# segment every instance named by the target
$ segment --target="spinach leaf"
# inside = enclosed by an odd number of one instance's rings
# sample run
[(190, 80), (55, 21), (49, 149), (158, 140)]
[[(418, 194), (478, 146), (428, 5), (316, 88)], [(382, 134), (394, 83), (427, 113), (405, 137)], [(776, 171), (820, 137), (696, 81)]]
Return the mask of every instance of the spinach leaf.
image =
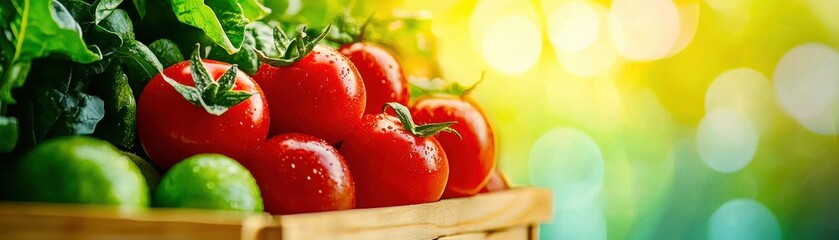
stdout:
[(207, 58), (221, 61), (233, 64), (237, 64), (238, 68), (252, 76), (254, 75), (258, 68), (260, 63), (257, 54), (253, 51), (253, 47), (262, 51), (267, 54), (275, 54), (270, 56), (276, 56), (276, 48), (273, 44), (273, 31), (271, 27), (264, 23), (260, 22), (255, 22), (247, 26), (245, 40), (243, 44), (243, 50), (233, 54), (229, 54), (221, 48), (217, 46), (212, 47), (208, 54)]
[(163, 67), (152, 51), (146, 46), (140, 42), (135, 40), (124, 42), (123, 46), (118, 49), (116, 55), (126, 66), (125, 70), (128, 74), (130, 84), (135, 97), (138, 97), (149, 80), (162, 71)]
[(271, 9), (268, 8), (263, 5), (260, 0), (238, 0), (238, 2), (241, 6), (244, 14), (247, 19), (254, 21), (261, 19), (265, 17), (271, 13)]
[(127, 12), (121, 9), (116, 9), (101, 22), (99, 22), (99, 26), (97, 26), (97, 30), (102, 30), (117, 36), (123, 41), (135, 39), (134, 32), (133, 24)]
[(15, 103), (10, 90), (21, 86), (26, 78), (32, 60), (52, 54), (58, 54), (77, 62), (88, 63), (101, 59), (99, 55), (88, 49), (82, 39), (80, 26), (64, 6), (57, 1), (35, 0), (11, 0), (16, 15), (10, 23), (11, 31), (15, 33), (12, 40), (15, 44), (14, 54), (10, 64), (0, 80), (0, 102)]
[(105, 58), (111, 55), (127, 41), (133, 40), (135, 39), (133, 26), (127, 12), (121, 9), (116, 9), (95, 27), (96, 31), (92, 34), (89, 41), (102, 49), (102, 54)]
[(84, 91), (88, 82), (84, 79), (85, 73), (77, 70), (80, 64), (62, 60), (43, 59), (38, 61), (29, 77), (27, 84), (23, 87), (21, 97), (21, 104), (13, 106), (16, 114), (20, 119), (20, 140), (18, 147), (30, 147), (37, 143), (49, 138), (70, 135), (84, 135), (93, 133), (96, 126), (104, 116), (104, 103), (100, 98), (88, 94)]
[(251, 49), (254, 43), (254, 38), (250, 35), (245, 35), (245, 40), (243, 46), (243, 50), (233, 54), (229, 54), (223, 49), (219, 47), (212, 47), (209, 52), (206, 58), (220, 61), (232, 64), (237, 64), (238, 68), (252, 76), (254, 75), (259, 65), (259, 61), (258, 57)]
[(179, 21), (192, 26), (202, 29), (209, 38), (218, 45), (223, 47), (230, 55), (239, 51), (244, 41), (245, 30), (248, 20), (244, 15), (241, 5), (235, 0), (171, 0), (172, 8)]
[(50, 93), (56, 94), (59, 101), (54, 103), (60, 110), (61, 115), (50, 132), (50, 136), (85, 135), (93, 133), (98, 122), (103, 118), (105, 113), (103, 100), (95, 96), (80, 92), (61, 93), (55, 90)]
[(172, 41), (168, 39), (160, 39), (156, 41), (149, 45), (149, 48), (159, 60), (161, 64), (164, 68), (185, 60), (177, 45)]
[(133, 2), (137, 11), (141, 18), (145, 18), (146, 12), (146, 0), (133, 0)]
[(82, 27), (82, 29), (85, 29), (84, 24), (91, 24), (93, 20), (91, 13), (91, 4), (82, 0), (58, 0), (68, 11), (73, 17)]
[(129, 149), (133, 148), (135, 141), (136, 103), (127, 77), (119, 65), (112, 65), (106, 72), (98, 77), (96, 86), (94, 84), (94, 92), (104, 100), (105, 114), (103, 119), (97, 126), (94, 132), (94, 136), (101, 138), (123, 149)]
[[(252, 36), (254, 39), (253, 47), (269, 56), (275, 56), (279, 55), (279, 54), (275, 45), (275, 39), (273, 33), (273, 27), (267, 24), (260, 22), (256, 22), (249, 25), (248, 28), (248, 34)], [(253, 50), (247, 49), (251, 51)]]
[(93, 5), (95, 6), (94, 15), (94, 24), (98, 24), (108, 16), (121, 4), (123, 0), (97, 0)]
[(8, 117), (0, 116), (0, 153), (6, 153), (12, 151), (15, 147), (18, 137), (18, 123), (16, 118), (12, 117)]

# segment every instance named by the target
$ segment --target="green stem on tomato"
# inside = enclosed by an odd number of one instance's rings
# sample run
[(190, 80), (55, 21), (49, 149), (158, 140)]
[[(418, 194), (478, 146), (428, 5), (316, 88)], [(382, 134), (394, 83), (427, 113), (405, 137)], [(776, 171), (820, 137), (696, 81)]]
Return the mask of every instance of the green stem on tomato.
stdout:
[(393, 109), (396, 114), (396, 116), (402, 124), (404, 129), (410, 133), (416, 136), (425, 138), (433, 136), (441, 132), (446, 132), (454, 134), (458, 136), (462, 140), (462, 136), (457, 131), (450, 127), (452, 125), (458, 123), (455, 121), (437, 123), (431, 123), (423, 125), (416, 125), (413, 120), (409, 110), (403, 105), (396, 102), (388, 102), (383, 107), (383, 114), (389, 108)]

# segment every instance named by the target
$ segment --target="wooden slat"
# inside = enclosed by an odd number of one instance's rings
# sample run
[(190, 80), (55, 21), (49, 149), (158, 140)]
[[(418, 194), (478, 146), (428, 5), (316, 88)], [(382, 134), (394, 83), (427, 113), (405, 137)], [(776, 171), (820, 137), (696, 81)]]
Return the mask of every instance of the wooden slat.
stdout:
[(530, 234), (528, 226), (521, 226), (519, 227), (515, 227), (489, 233), (487, 236), (486, 240), (530, 240)]
[(514, 226), (524, 226), (549, 220), (551, 216), (551, 192), (545, 189), (533, 188), (521, 188), (467, 198), (452, 199), (428, 204), (370, 209), (361, 209), (336, 212), (279, 216), (280, 225), (272, 228), (282, 228), (282, 240), (333, 239), (432, 239), (459, 233), (482, 232)]
[(485, 240), (487, 236), (487, 233), (480, 232), (482, 233), (473, 233), (459, 234), (448, 236), (441, 237), (436, 240)]
[(530, 235), (529, 239), (532, 240), (539, 240), (540, 238), (539, 224), (534, 224), (530, 226), (529, 227)]
[(0, 207), (0, 239), (156, 239), (237, 239), (242, 237), (242, 221), (249, 216), (236, 213), (216, 212), (210, 211), (174, 209), (156, 209), (152, 211), (135, 210), (129, 211), (109, 207), (97, 206), (46, 204), (2, 203)]
[(178, 239), (244, 239), (248, 240), (353, 239), (433, 239), (444, 236), (475, 233), (474, 236), (514, 226), (526, 226), (549, 220), (551, 216), (551, 193), (547, 190), (535, 188), (521, 188), (467, 198), (449, 199), (434, 203), (406, 206), (278, 216), (263, 214), (245, 214), (200, 210), (176, 209), (153, 209), (128, 211), (112, 207), (62, 204), (0, 203), (0, 239)]

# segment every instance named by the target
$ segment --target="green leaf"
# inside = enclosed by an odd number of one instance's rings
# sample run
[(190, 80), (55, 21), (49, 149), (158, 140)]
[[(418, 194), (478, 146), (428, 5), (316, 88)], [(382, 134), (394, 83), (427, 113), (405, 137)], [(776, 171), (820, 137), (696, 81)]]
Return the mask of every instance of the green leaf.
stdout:
[(11, 93), (12, 89), (21, 86), (27, 75), (30, 63), (34, 59), (54, 54), (60, 55), (77, 62), (88, 63), (99, 60), (100, 56), (87, 48), (82, 38), (80, 26), (64, 6), (57, 1), (37, 0), (11, 0), (14, 7), (15, 15), (9, 26), (13, 33), (14, 53), (10, 66), (0, 80), (0, 101), (14, 103)]
[(244, 15), (241, 5), (235, 0), (171, 0), (173, 10), (179, 21), (191, 26), (202, 29), (211, 40), (225, 49), (230, 55), (239, 51), (244, 41), (245, 30), (248, 20)]
[(12, 117), (0, 116), (0, 153), (8, 153), (14, 149), (18, 140), (18, 123), (16, 118)]
[(158, 59), (161, 64), (164, 68), (175, 64), (185, 60), (177, 45), (172, 41), (168, 39), (159, 39), (148, 46), (149, 48), (154, 54)]
[(163, 68), (160, 62), (151, 50), (140, 42), (135, 40), (131, 40), (123, 44), (123, 46), (118, 49), (116, 55), (126, 66), (125, 70), (128, 74), (130, 84), (135, 97), (139, 96), (145, 86), (149, 80), (161, 72)]
[(91, 42), (99, 46), (103, 49), (103, 56), (110, 56), (120, 48), (126, 41), (130, 41), (135, 39), (133, 25), (127, 12), (121, 9), (116, 9), (95, 27), (96, 31)]
[(241, 6), (245, 17), (251, 21), (259, 20), (265, 17), (271, 13), (271, 9), (266, 7), (258, 0), (238, 0), (238, 2)]
[(62, 114), (57, 123), (50, 132), (50, 135), (55, 136), (78, 135), (84, 135), (93, 133), (98, 122), (103, 118), (105, 113), (104, 108), (104, 102), (98, 97), (79, 92), (75, 93), (63, 94), (59, 104)]
[(94, 15), (94, 24), (98, 24), (114, 11), (121, 4), (123, 0), (97, 0), (93, 5), (95, 6)]
[(128, 81), (127, 77), (119, 65), (113, 65), (109, 70), (100, 76), (94, 89), (97, 95), (101, 97), (104, 102), (105, 114), (101, 121), (97, 126), (94, 132), (94, 136), (104, 139), (121, 148), (126, 149), (130, 149), (134, 146), (135, 134), (136, 110), (136, 102)]
[(91, 4), (82, 0), (58, 0), (68, 11), (79, 24), (81, 25), (86, 22), (92, 22), (92, 15)]
[(272, 28), (266, 24), (261, 22), (256, 22), (249, 24), (246, 30), (245, 40), (243, 44), (243, 50), (231, 55), (229, 54), (223, 49), (217, 46), (211, 48), (207, 57), (208, 59), (212, 59), (238, 65), (240, 69), (250, 75), (254, 75), (258, 68), (260, 63), (257, 54), (250, 49), (260, 50), (270, 56), (276, 55), (276, 50), (273, 39)]
[(102, 30), (115, 35), (119, 37), (123, 41), (131, 40), (135, 39), (134, 30), (132, 22), (127, 12), (121, 9), (116, 9), (110, 13), (107, 17), (103, 19), (105, 21), (97, 22), (100, 25), (96, 27), (98, 30)]
[(267, 24), (260, 22), (254, 22), (256, 23), (249, 24), (247, 30), (248, 34), (253, 38), (253, 43), (252, 47), (256, 49), (261, 51), (268, 56), (276, 56), (279, 54), (275, 46), (275, 42), (273, 32), (273, 28)]
[(146, 12), (146, 0), (133, 0), (133, 2), (137, 11), (141, 18), (145, 18)]

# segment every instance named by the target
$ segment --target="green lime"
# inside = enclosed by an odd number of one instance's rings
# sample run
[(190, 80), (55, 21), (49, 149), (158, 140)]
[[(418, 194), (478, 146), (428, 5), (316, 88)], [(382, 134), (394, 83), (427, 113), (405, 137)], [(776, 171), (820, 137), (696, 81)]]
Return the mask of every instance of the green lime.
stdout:
[(263, 211), (263, 202), (256, 182), (248, 170), (231, 158), (218, 154), (199, 154), (188, 158), (176, 164), (164, 175), (154, 193), (154, 204), (158, 207), (189, 208), (195, 208), (259, 212)]
[(140, 170), (147, 184), (149, 190), (151, 193), (155, 189), (159, 182), (161, 177), (157, 169), (146, 160), (132, 153), (122, 151), (121, 153), (130, 159)]
[(133, 162), (112, 145), (105, 141), (83, 136), (71, 136), (52, 139), (42, 143), (23, 156), (14, 169), (17, 184), (13, 183), (13, 199), (26, 201), (118, 205), (124, 207), (148, 207), (149, 191), (139, 169)]

